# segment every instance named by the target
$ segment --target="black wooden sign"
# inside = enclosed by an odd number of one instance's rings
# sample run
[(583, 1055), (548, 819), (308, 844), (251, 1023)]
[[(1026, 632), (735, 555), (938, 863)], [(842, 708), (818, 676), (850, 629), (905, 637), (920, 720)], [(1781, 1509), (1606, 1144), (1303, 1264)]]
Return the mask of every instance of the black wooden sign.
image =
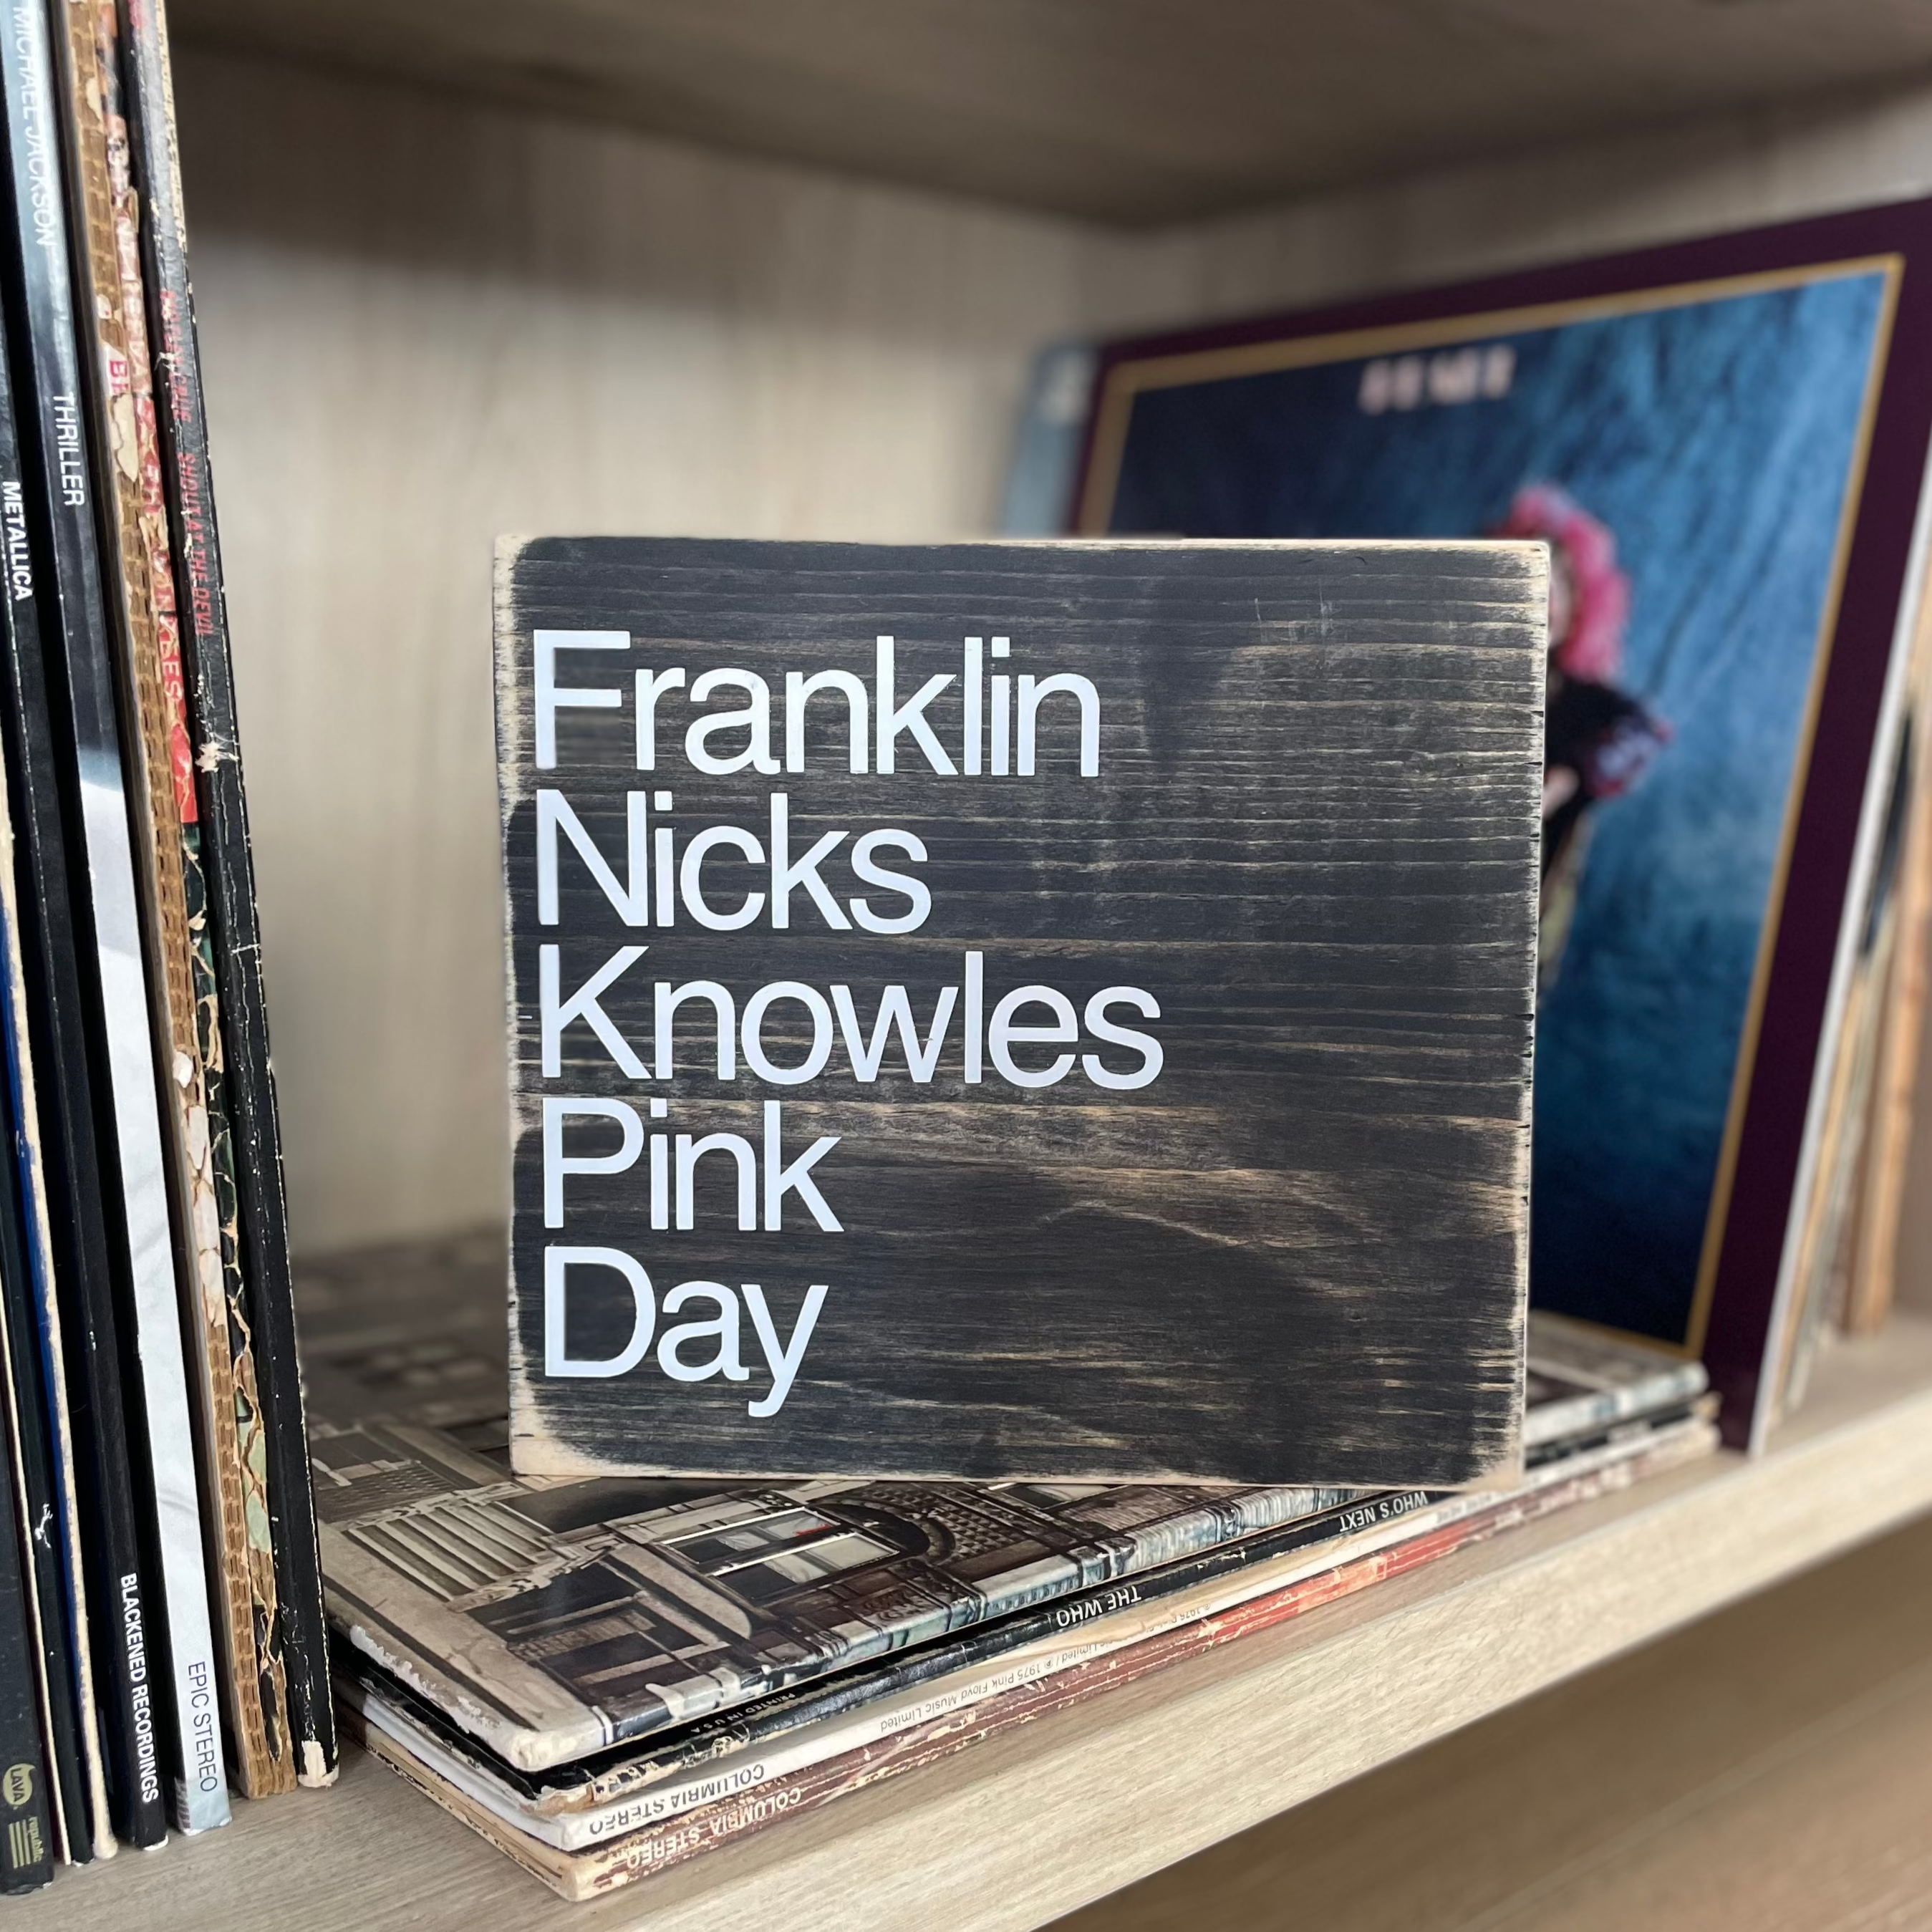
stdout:
[(1505, 1476), (1518, 1460), (1546, 590), (1542, 548), (1506, 544), (1120, 543), (904, 547), (598, 538), (508, 544), (499, 561), (497, 680), (514, 1087), (512, 1444), (520, 1471), (1456, 1484)]

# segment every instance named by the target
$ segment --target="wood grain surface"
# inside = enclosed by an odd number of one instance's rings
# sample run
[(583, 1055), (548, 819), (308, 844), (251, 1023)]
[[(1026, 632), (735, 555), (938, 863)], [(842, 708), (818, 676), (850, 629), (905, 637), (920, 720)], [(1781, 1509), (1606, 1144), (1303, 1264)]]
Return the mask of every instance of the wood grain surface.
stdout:
[[(1058, 1922), (1058, 1932), (1192, 1932), (1205, 1925), (1274, 1932), (1317, 1924), (1336, 1932), (1615, 1932), (1639, 1924), (1661, 1932), (1822, 1932), (1822, 1928), (1921, 1927), (1932, 1919), (1932, 1520), (1915, 1526), (1394, 1763)], [(1401, 1856), (1381, 1856), (1394, 1830)]]
[[(62, 1874), (45, 1892), (9, 1906), (9, 1924), (34, 1932), (138, 1924), (153, 1932), (213, 1932), (267, 1924), (288, 1932), (716, 1932), (719, 1927), (784, 1926), (792, 1932), (1025, 1932), (1474, 1720), (1932, 1508), (1932, 1323), (1905, 1317), (1883, 1337), (1848, 1345), (1826, 1358), (1808, 1407), (1755, 1461), (1730, 1454), (1532, 1526), (959, 1756), (763, 1833), (593, 1904), (568, 1905), (357, 1750), (347, 1753), (340, 1786), (240, 1807), (232, 1827), (148, 1856)], [(1713, 1849), (1711, 1874), (1760, 1875), (1785, 1843), (1742, 1834)], [(1407, 1816), (1393, 1811), (1371, 1864), (1404, 1862)], [(1811, 1829), (1829, 1834), (1844, 1818), (1829, 1790), (1818, 1796)]]
[[(1506, 1469), (1516, 1455), (1540, 745), (1544, 555), (1537, 546), (1208, 544), (874, 548), (553, 539), (509, 554), (500, 626), (500, 715), (516, 1040), (514, 1424), (524, 1468), (1460, 1484)], [(1036, 774), (986, 772), (941, 775), (907, 736), (892, 772), (850, 771), (844, 698), (814, 699), (796, 770), (706, 775), (691, 764), (684, 730), (745, 702), (728, 689), (690, 699), (704, 672), (749, 669), (788, 704), (787, 674), (842, 668), (878, 698), (876, 635), (892, 634), (900, 705), (934, 676), (932, 751), (966, 765), (964, 636), (986, 638), (986, 718), (1011, 675), (1016, 752), (1028, 674), (1091, 680), (1098, 748), (1078, 750), (1084, 700), (1064, 690), (1042, 701)], [(686, 854), (719, 824), (776, 853), (779, 797), (792, 858), (824, 838), (828, 912), (795, 890), (781, 932), (766, 862), (706, 859), (703, 890), (752, 922), (726, 932), (692, 924), (691, 860), (680, 855), (674, 924), (631, 925), (561, 834), (554, 923), (541, 916), (538, 792), (558, 793), (623, 882), (629, 798)], [(618, 1250), (648, 1270), (660, 1334), (656, 1357), (603, 1378), (545, 1372), (545, 1246)], [(658, 700), (654, 770), (638, 772), (637, 707), (558, 709), (553, 771), (533, 762), (532, 638), (545, 631), (609, 632), (628, 648), (560, 651), (556, 685), (628, 694), (633, 673), (682, 668), (691, 682)], [(911, 932), (868, 933), (838, 911), (860, 832), (886, 826), (915, 837), (931, 914)], [(618, 1170), (560, 1178), (547, 1226), (544, 1108), (588, 1100), (633, 1108), (634, 1157)], [(736, 1136), (762, 1171), (740, 1203), (737, 1154), (697, 1154), (686, 1226), (653, 1226), (644, 1102), (668, 1104), (655, 1133)], [(958, 988), (936, 1067), (914, 1078), (901, 1039), (870, 1080), (830, 997), (843, 987), (866, 1039), (890, 986), (905, 987), (922, 1037)], [(569, 1276), (567, 1334), (573, 1356), (611, 1359), (637, 1328), (632, 1288), (603, 1264)], [(600, 997), (609, 1027), (644, 1052), (628, 1074), (589, 1023), (564, 1025), (550, 1076), (542, 1067), (539, 948), (555, 946), (557, 1006), (639, 945)], [(675, 1286), (717, 1282), (680, 1316), (737, 1321), (746, 1378), (671, 1381), (666, 1362), (701, 1367), (729, 1344), (668, 1342)], [(796, 1380), (776, 1413), (750, 1282), (787, 1338), (813, 1283), (826, 1289)], [(774, 1118), (783, 1162), (837, 1136), (811, 1173), (828, 1211), (793, 1197), (772, 1226)], [(712, 1002), (680, 1006), (667, 1068), (656, 991), (695, 982), (730, 993), (728, 1070)], [(552, 1150), (572, 1162), (621, 1154), (618, 1121), (570, 1114)], [(769, 1009), (766, 1066), (752, 1076), (754, 993), (793, 987)], [(1124, 986), (1100, 1017), (1143, 1031), (1160, 1049), (1103, 1042), (1095, 1003)], [(1064, 1034), (1000, 1052), (998, 1017), (1052, 1029)], [(745, 749), (749, 727), (726, 726), (707, 742), (716, 762)], [(872, 914), (902, 915), (908, 896), (889, 886)]]

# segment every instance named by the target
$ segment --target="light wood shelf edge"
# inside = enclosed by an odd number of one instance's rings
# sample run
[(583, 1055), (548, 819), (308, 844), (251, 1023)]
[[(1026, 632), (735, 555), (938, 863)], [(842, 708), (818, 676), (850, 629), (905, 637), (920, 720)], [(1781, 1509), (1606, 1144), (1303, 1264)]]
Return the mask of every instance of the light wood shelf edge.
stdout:
[(1903, 1316), (1883, 1336), (1841, 1346), (1821, 1364), (1807, 1408), (1759, 1461), (1727, 1456), (1537, 1525), (1038, 1724), (589, 1906), (567, 1906), (370, 1760), (352, 1754), (337, 1790), (241, 1808), (236, 1825), (211, 1838), (70, 1874), (10, 1916), (22, 1928), (116, 1922), (201, 1929), (267, 1922), (292, 1932), (383, 1927), (694, 1930), (782, 1923), (796, 1932), (878, 1932), (942, 1923), (976, 1932), (1022, 1932), (1558, 1681), (1932, 1509), (1932, 1319)]

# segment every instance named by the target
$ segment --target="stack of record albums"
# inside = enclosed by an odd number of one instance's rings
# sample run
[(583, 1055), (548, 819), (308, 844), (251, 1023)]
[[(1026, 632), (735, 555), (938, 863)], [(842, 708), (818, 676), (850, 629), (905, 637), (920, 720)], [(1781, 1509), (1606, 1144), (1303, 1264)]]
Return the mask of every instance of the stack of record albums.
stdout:
[(226, 1822), (232, 1790), (259, 1797), (332, 1779), (335, 1756), (248, 843), (178, 182), (164, 27), (151, 0), (18, 0), (0, 34), (6, 141), (0, 249), (0, 512), (7, 572), (0, 657), (0, 748), (5, 767), (0, 859), (0, 976), (8, 1162), (0, 1180), (0, 1292), (10, 1477), (0, 1495), (0, 1888), (31, 1888), (60, 1860), (78, 1863)]
[(317, 1504), (344, 1718), (368, 1750), (566, 1898), (589, 1899), (662, 1870), (1524, 1523), (1708, 1454), (1718, 1439), (1704, 1369), (1538, 1316), (1531, 1321), (1524, 1482), (1507, 1492), (1078, 1483), (518, 1478), (510, 1468), (500, 1246), (483, 1240), (470, 1250), (343, 1262), (305, 1275), (303, 1309)]

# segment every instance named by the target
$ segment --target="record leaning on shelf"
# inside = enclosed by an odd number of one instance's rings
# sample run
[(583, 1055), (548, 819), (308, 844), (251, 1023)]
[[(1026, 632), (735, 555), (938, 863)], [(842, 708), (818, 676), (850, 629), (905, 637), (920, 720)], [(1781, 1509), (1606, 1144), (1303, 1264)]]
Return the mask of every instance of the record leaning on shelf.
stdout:
[[(37, 1646), (44, 1738), (52, 1781), (49, 1794), (60, 1851), (68, 1862), (84, 1862), (94, 1854), (95, 1830), (108, 1830), (85, 1610), (72, 1426), (64, 1388), (64, 1348), (52, 1298), (52, 1268), (23, 983), (14, 841), (3, 785), (0, 785), (0, 1031), (4, 1031), (5, 1081), (0, 1090), (0, 1116), (16, 1158), (0, 1179), (0, 1299), (4, 1299), (8, 1417), (22, 1524), (29, 1634)], [(8, 587), (31, 598), (31, 572), (23, 554)]]
[(176, 1786), (175, 1818), (188, 1831), (225, 1822), (229, 1814), (220, 1730), (208, 1692), (216, 1680), (162, 1135), (118, 715), (119, 701), (100, 564), (64, 209), (45, 190), (45, 158), (60, 142), (46, 22), (22, 8), (3, 45), (20, 275), (15, 318), (22, 332), (20, 364), (33, 378), (32, 421), (40, 458), (28, 496), (29, 521), (39, 537), (57, 711), (78, 803), (73, 863), (82, 988), (100, 1042), (96, 1101), (117, 1184), (101, 1190), (130, 1332), (123, 1336), (124, 1370), (139, 1386), (145, 1432), (130, 1442), (143, 1532), (161, 1600), (149, 1599), (150, 1664), (166, 1658), (166, 1675), (156, 1700), (164, 1766)]
[[(43, 472), (23, 470), (8, 358), (0, 355), (0, 502), (4, 502), (9, 576), (4, 685), (9, 802), (20, 838), (23, 974), (47, 1198), (52, 1300), (42, 1306), (42, 1324), (62, 1339), (80, 1513), (86, 1608), (100, 1735), (94, 1836), (98, 1849), (158, 1844), (166, 1829), (147, 1686), (145, 1636), (154, 1593), (138, 1530), (100, 1157), (93, 1110), (92, 1043), (83, 1009), (80, 952), (51, 694), (27, 536), (27, 496), (45, 488)], [(30, 177), (15, 112), (26, 80), (8, 44), (0, 52), (9, 114), (8, 208), (0, 224), (0, 256), (6, 278), (6, 333), (14, 333), (23, 296), (16, 223), (32, 207)]]
[(147, 214), (140, 227), (162, 458), (166, 472), (190, 728), (195, 746), (212, 955), (218, 982), (226, 1094), (235, 1144), (239, 1233), (253, 1360), (236, 1364), (238, 1382), (255, 1394), (262, 1427), (288, 1712), (304, 1784), (326, 1783), (335, 1776), (337, 1748), (290, 1274), (282, 1154), (270, 1056), (250, 846), (176, 152), (166, 24), (160, 0), (123, 0), (122, 17), (135, 180)]
[[(22, 1651), (19, 1664), (28, 1678), (49, 1778), (45, 1793), (54, 1850), (67, 1862), (81, 1863), (92, 1856), (91, 1829), (78, 1717), (78, 1675), (65, 1596), (64, 1510), (57, 1508), (47, 1386), (41, 1374), (32, 1288), (21, 1208), (11, 1172), (0, 1173), (0, 1299), (5, 1306), (0, 1331), (0, 1398), (5, 1424), (0, 1438), (9, 1455), (11, 1504), (18, 1523)], [(0, 1118), (15, 1146), (22, 1144), (11, 1083), (0, 1099)], [(0, 1659), (0, 1678), (10, 1667)]]
[[(1932, 532), (1932, 202), (1919, 200), (1103, 346), (1067, 527), (1088, 536), (1540, 536), (1555, 556), (1540, 920), (1532, 1293), (1535, 1304), (1702, 1358), (1724, 1397), (1726, 1433), (1756, 1444), (1775, 1418), (1806, 1254), (1829, 1201), (1834, 1093), (1877, 868)], [(1040, 432), (1024, 446), (1049, 463), (1055, 447)]]
[(204, 1009), (214, 1006), (189, 908), (202, 903), (196, 788), (188, 734), (136, 232), (118, 70), (118, 30), (112, 0), (62, 0), (56, 46), (76, 195), (74, 221), (77, 263), (93, 298), (82, 307), (82, 338), (95, 379), (89, 415), (100, 489), (101, 554), (125, 721), (124, 750), (136, 806), (136, 872), (146, 931), (152, 1024), (164, 1049), (163, 1112), (189, 1360), (214, 1624), (224, 1663), (220, 1696), (241, 1790), (254, 1798), (295, 1785), (274, 1637), (275, 1604), (266, 1508), (238, 1426), (236, 1361), (248, 1342), (232, 1224), (232, 1147), (220, 1097), (218, 1056), (205, 1055)]
[[(4, 1099), (19, 1208), (18, 1261), (4, 1283), (17, 1458), (45, 1684), (47, 1738), (63, 1855), (72, 1863), (113, 1849), (101, 1758), (86, 1606), (74, 1420), (67, 1396), (67, 1351), (57, 1303), (50, 1212), (27, 1000), (16, 844), (13, 831), (13, 766), (0, 733), (0, 1026), (5, 1038)], [(0, 602), (8, 633), (32, 620), (34, 591), (6, 378), (0, 368), (0, 414), (8, 419), (0, 440), (0, 535), (7, 565)]]
[(37, 1889), (50, 1880), (55, 1852), (55, 1828), (41, 1727), (42, 1708), (32, 1628), (30, 1593), (23, 1577), (23, 1555), (13, 1482), (0, 1480), (0, 1892), (16, 1893)]

